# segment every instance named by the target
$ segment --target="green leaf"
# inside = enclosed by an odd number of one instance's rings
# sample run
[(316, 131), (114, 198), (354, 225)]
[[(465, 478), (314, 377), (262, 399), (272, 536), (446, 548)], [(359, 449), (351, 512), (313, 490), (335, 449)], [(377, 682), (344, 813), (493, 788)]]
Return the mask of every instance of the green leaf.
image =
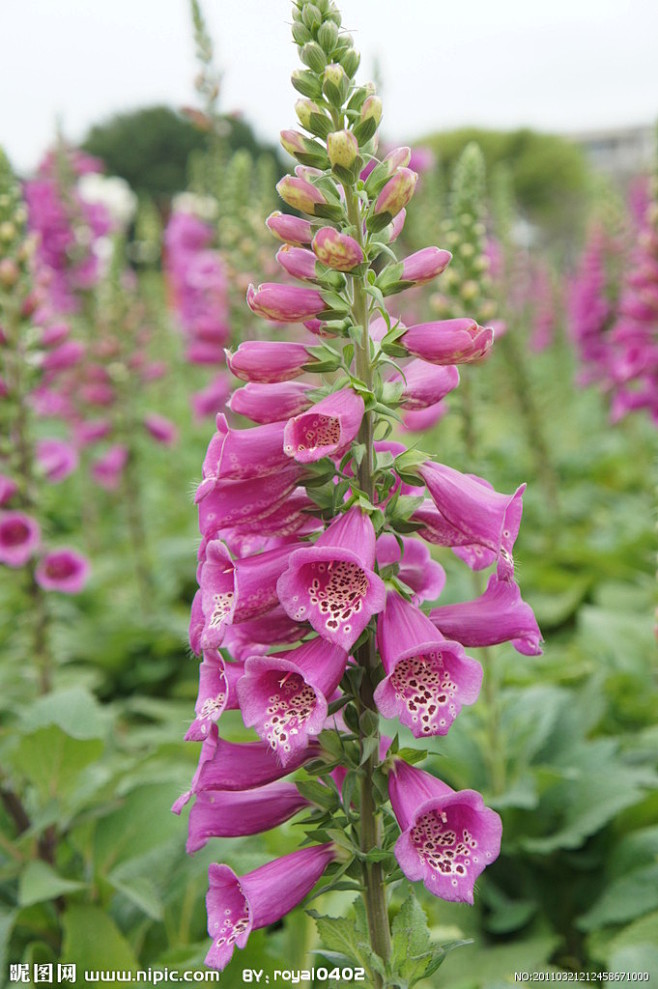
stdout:
[(51, 725), (56, 725), (69, 736), (80, 740), (105, 737), (108, 727), (108, 712), (102, 708), (92, 693), (81, 687), (73, 687), (69, 689), (57, 691), (36, 699), (25, 711), (22, 718), (22, 728), (27, 732)]
[(314, 909), (308, 911), (315, 921), (319, 937), (322, 945), (331, 951), (335, 951), (346, 957), (351, 961), (369, 967), (367, 959), (368, 947), (363, 942), (353, 920), (349, 920), (345, 918), (335, 918), (319, 915)]
[(136, 970), (138, 966), (137, 960), (130, 946), (111, 918), (102, 908), (89, 904), (71, 904), (63, 915), (64, 937), (62, 963), (76, 963), (81, 970), (99, 969), (106, 970)]
[(410, 895), (403, 903), (393, 922), (391, 930), (392, 938), (392, 950), (391, 965), (393, 973), (402, 977), (409, 986), (423, 977), (430, 960), (429, 948), (430, 944), (430, 936), (425, 913), (414, 895)]
[(13, 927), (17, 917), (18, 911), (14, 910), (8, 910), (4, 906), (0, 908), (0, 972), (6, 971), (6, 960), (7, 948)]
[(12, 766), (36, 787), (43, 801), (53, 797), (64, 799), (74, 796), (83, 771), (97, 762), (104, 748), (103, 741), (96, 739), (80, 740), (73, 738), (57, 726), (43, 728), (22, 737), (18, 745), (8, 756)]
[(155, 884), (146, 876), (123, 876), (123, 870), (116, 870), (107, 877), (114, 889), (125, 897), (147, 916), (153, 920), (163, 920), (163, 902)]
[(603, 940), (593, 952), (596, 958), (601, 960), (610, 971), (647, 971), (652, 974), (658, 971), (658, 912), (654, 912), (630, 925), (613, 938)]
[(18, 902), (20, 907), (26, 907), (40, 902), (53, 900), (60, 896), (86, 888), (87, 884), (67, 879), (61, 876), (48, 864), (39, 860), (29, 862), (22, 873), (19, 881)]
[(589, 931), (605, 926), (629, 921), (658, 908), (658, 864), (649, 865), (645, 864), (608, 885), (599, 899), (589, 911), (579, 918), (578, 927), (583, 930)]

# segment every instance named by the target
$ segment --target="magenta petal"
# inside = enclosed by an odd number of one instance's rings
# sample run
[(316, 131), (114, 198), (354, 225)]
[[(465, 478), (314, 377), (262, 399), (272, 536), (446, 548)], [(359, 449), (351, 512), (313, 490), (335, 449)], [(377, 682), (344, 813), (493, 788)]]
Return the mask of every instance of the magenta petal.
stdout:
[(227, 352), (226, 359), (230, 371), (241, 380), (264, 383), (285, 381), (293, 379), (304, 373), (304, 365), (313, 363), (313, 359), (304, 345), (292, 342), (266, 341), (247, 341), (240, 344), (234, 353)]
[(227, 481), (244, 480), (263, 477), (279, 471), (286, 463), (283, 446), (284, 422), (275, 422), (250, 428), (237, 430), (229, 427), (224, 416), (221, 412), (217, 417), (217, 432), (210, 442), (203, 465), (203, 479), (196, 496), (197, 502), (218, 480)]
[(401, 403), (406, 410), (413, 411), (422, 410), (437, 404), (458, 386), (460, 378), (458, 369), (455, 365), (438, 366), (419, 360), (411, 360), (403, 369), (404, 377), (396, 375), (390, 381), (401, 381), (403, 385)]
[(186, 851), (191, 854), (204, 847), (209, 839), (215, 837), (232, 837), (256, 834), (279, 826), (309, 804), (293, 783), (275, 782), (260, 788), (242, 791), (209, 790), (198, 793), (189, 818)]
[(316, 264), (316, 258), (313, 252), (304, 248), (292, 246), (285, 244), (279, 250), (276, 255), (276, 259), (283, 269), (291, 276), (303, 280), (314, 280), (316, 276), (315, 268)]
[[(473, 884), (487, 865), (494, 861), (500, 851), (502, 823), (498, 814), (486, 807), (480, 794), (473, 790), (454, 791), (429, 774), (397, 760), (389, 776), (389, 793), (402, 833), (395, 846), (395, 854), (403, 872), (412, 881), (422, 880), (429, 892), (448, 901), (473, 903)], [(430, 791), (422, 800), (422, 790)]]
[(449, 365), (474, 362), (482, 359), (492, 347), (494, 336), (493, 329), (480, 327), (474, 320), (465, 317), (419, 324), (409, 327), (400, 340), (401, 345), (407, 349), (410, 354), (434, 364)]
[(305, 636), (309, 630), (291, 619), (280, 606), (261, 617), (235, 625), (231, 625), (226, 628), (222, 647), (229, 652), (235, 660), (244, 660), (252, 655), (265, 654), (272, 645), (290, 645)]
[(200, 768), (198, 778), (193, 786), (193, 792), (210, 789), (237, 790), (253, 789), (279, 779), (301, 766), (306, 762), (318, 756), (321, 750), (317, 742), (310, 742), (306, 749), (296, 754), (287, 767), (283, 767), (272, 751), (269, 745), (263, 742), (241, 743), (232, 743), (218, 738), (211, 757), (206, 760)]
[(228, 404), (232, 411), (261, 424), (286, 420), (308, 408), (311, 403), (308, 393), (312, 390), (312, 386), (301, 382), (291, 381), (269, 384), (249, 383), (234, 392)]
[(247, 303), (254, 313), (272, 321), (281, 322), (296, 322), (313, 317), (327, 308), (326, 304), (320, 292), (314, 289), (276, 283), (264, 283), (256, 288), (250, 284), (247, 294)]
[(277, 238), (285, 242), (299, 246), (307, 245), (311, 242), (313, 235), (311, 223), (307, 220), (288, 214), (284, 214), (277, 210), (267, 218), (266, 225)]
[(235, 946), (244, 948), (253, 927), (252, 916), (248, 901), (242, 890), (238, 876), (228, 866), (212, 864), (209, 868), (209, 888), (206, 898), (206, 907), (208, 919), (208, 934), (213, 939), (213, 943), (205, 958), (205, 964), (212, 968), (223, 970), (232, 958)]
[(203, 654), (203, 660), (199, 668), (199, 690), (195, 708), (196, 716), (185, 736), (185, 741), (202, 741), (208, 736), (212, 725), (216, 724), (224, 711), (238, 708), (237, 682), (244, 673), (244, 666), (240, 663), (226, 663), (216, 649), (206, 649)]
[(90, 571), (90, 564), (85, 557), (71, 549), (60, 549), (46, 554), (39, 562), (35, 570), (35, 581), (44, 589), (50, 591), (57, 591), (68, 594), (77, 594), (81, 592), (87, 582)]
[(349, 388), (331, 394), (314, 405), (307, 411), (289, 420), (285, 427), (283, 443), (284, 453), (301, 463), (313, 462), (327, 456), (339, 456), (345, 451), (359, 431), (365, 408), (363, 399)]
[(375, 689), (374, 698), (378, 708), (385, 718), (397, 717), (417, 737), (447, 734), (463, 705), (474, 703), (479, 693), (483, 671), (479, 663), (465, 654), (460, 644), (443, 638), (429, 619), (413, 605), (405, 601), (396, 592), (389, 592), (385, 610), (378, 620), (377, 641), (386, 676)]
[(36, 458), (39, 466), (50, 483), (60, 483), (74, 471), (78, 465), (78, 453), (70, 443), (55, 439), (44, 439), (38, 441), (36, 445)]
[(345, 651), (318, 638), (289, 653), (247, 659), (245, 672), (238, 689), (241, 709), (246, 727), (254, 727), (262, 739), (268, 742), (285, 766), (296, 753), (308, 745), (309, 736), (316, 735), (324, 728), (328, 710), (327, 699), (336, 689), (342, 677), (348, 658)]
[(467, 646), (476, 647), (488, 646), (510, 641), (516, 650), (525, 655), (541, 655), (541, 634), (531, 607), (522, 600), (519, 587), (512, 579), (499, 579), (496, 574), (491, 574), (485, 593), (475, 600), (436, 608), (430, 613), (430, 619), (443, 634)]
[(199, 525), (202, 535), (210, 538), (225, 528), (238, 528), (242, 525), (251, 525), (259, 520), (264, 519), (277, 510), (297, 486), (302, 473), (301, 468), (289, 462), (289, 466), (277, 473), (258, 479), (239, 481), (220, 481), (215, 488), (202, 498), (199, 504)]
[(38, 524), (31, 516), (19, 511), (1, 511), (0, 516), (0, 563), (16, 568), (25, 565), (30, 558), (36, 551), (40, 543), (40, 528)]
[(385, 589), (382, 580), (373, 572), (375, 538), (371, 520), (355, 506), (334, 522), (319, 538), (314, 546), (297, 550), (291, 554), (288, 570), (282, 574), (277, 585), (278, 596), (286, 612), (296, 621), (308, 621), (322, 637), (348, 651), (368, 623), (371, 617), (383, 608), (385, 600)]

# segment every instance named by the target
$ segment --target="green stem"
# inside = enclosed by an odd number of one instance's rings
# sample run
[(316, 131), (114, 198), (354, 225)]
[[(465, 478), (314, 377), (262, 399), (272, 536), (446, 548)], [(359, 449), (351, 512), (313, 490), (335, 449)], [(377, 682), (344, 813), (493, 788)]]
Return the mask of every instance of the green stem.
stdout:
[[(364, 898), (371, 946), (374, 952), (386, 961), (390, 957), (391, 945), (387, 903), (382, 865), (378, 862), (365, 862), (363, 868)], [(381, 821), (378, 812), (373, 777), (379, 761), (379, 729), (375, 734), (377, 745), (363, 765), (360, 792), (360, 849), (365, 853), (381, 846)], [(355, 324), (361, 327), (361, 339), (356, 344), (356, 374), (368, 389), (372, 391), (373, 373), (370, 358), (368, 301), (363, 278), (353, 277), (352, 315)], [(358, 437), (365, 450), (358, 473), (360, 487), (370, 501), (374, 501), (374, 452), (373, 437), (374, 431), (373, 412), (365, 412)], [(373, 676), (378, 663), (374, 639), (371, 635), (356, 653), (356, 658), (364, 673), (360, 695), (360, 708), (377, 714), (373, 696), (374, 685)], [(348, 217), (356, 232), (356, 239), (363, 245), (362, 223), (357, 194), (347, 186), (345, 191)], [(360, 746), (363, 754), (366, 736), (360, 729)], [(375, 974), (375, 989), (380, 989), (383, 983), (379, 975)]]

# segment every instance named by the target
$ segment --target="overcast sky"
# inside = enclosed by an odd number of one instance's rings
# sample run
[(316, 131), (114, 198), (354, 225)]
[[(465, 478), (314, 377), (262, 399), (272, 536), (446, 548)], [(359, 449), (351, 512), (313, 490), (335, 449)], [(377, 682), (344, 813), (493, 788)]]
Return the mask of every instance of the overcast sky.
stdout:
[[(387, 138), (411, 140), (431, 131), (471, 123), (504, 129), (527, 125), (543, 130), (564, 132), (652, 122), (658, 115), (658, 4), (653, 0), (432, 0), (342, 0), (343, 21), (362, 52), (361, 80), (371, 79), (376, 58), (379, 62)], [(0, 31), (4, 42), (0, 64), (0, 139), (17, 169), (31, 169), (52, 138), (57, 117), (70, 141), (80, 141), (89, 125), (120, 111), (163, 102), (175, 106), (194, 103), (194, 53), (187, 0), (0, 0)], [(288, 79), (298, 60), (289, 35), (290, 0), (202, 0), (223, 74), (222, 110), (242, 110), (261, 137), (275, 140), (280, 129), (294, 125), (294, 93)]]

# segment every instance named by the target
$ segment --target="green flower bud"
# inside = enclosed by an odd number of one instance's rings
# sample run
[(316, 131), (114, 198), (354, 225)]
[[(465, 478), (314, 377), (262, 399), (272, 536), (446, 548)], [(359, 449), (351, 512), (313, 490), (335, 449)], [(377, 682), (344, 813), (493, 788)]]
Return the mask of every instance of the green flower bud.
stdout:
[(459, 252), (462, 257), (466, 259), (473, 257), (475, 250), (474, 246), (467, 242), (461, 244), (459, 248)]
[(322, 14), (318, 7), (311, 3), (307, 3), (302, 10), (302, 19), (305, 25), (311, 30), (316, 30), (322, 24)]
[(477, 282), (473, 280), (469, 280), (462, 283), (460, 290), (460, 294), (464, 301), (471, 301), (477, 297), (479, 289)]
[(299, 47), (303, 47), (307, 43), (312, 41), (312, 34), (304, 24), (300, 22), (295, 22), (292, 26), (292, 33), (294, 41)]
[(340, 62), (349, 78), (353, 78), (357, 71), (360, 63), (360, 54), (353, 48), (349, 48), (344, 54), (340, 56)]
[(323, 72), (327, 63), (327, 58), (321, 47), (315, 42), (309, 42), (302, 47), (300, 54), (301, 61), (309, 67), (311, 71), (319, 74)]
[(16, 284), (20, 276), (20, 271), (15, 261), (11, 258), (5, 258), (0, 261), (0, 285), (5, 288), (10, 289)]
[(317, 35), (317, 41), (327, 55), (331, 55), (335, 47), (338, 40), (338, 27), (331, 21), (326, 21), (320, 25)]
[(347, 130), (331, 132), (327, 139), (327, 149), (330, 161), (333, 166), (339, 166), (348, 170), (354, 164), (359, 152), (359, 147), (358, 142), (353, 133)]
[(313, 99), (322, 96), (322, 87), (321, 83), (313, 73), (305, 70), (296, 70), (292, 72), (291, 81), (294, 88), (303, 96)]
[(323, 90), (324, 94), (331, 104), (337, 107), (341, 107), (347, 95), (349, 88), (349, 80), (341, 64), (335, 63), (331, 63), (325, 67), (323, 75)]
[(376, 95), (369, 95), (361, 108), (360, 115), (361, 121), (373, 119), (377, 127), (381, 121), (383, 108), (382, 101)]
[(0, 241), (9, 244), (16, 238), (17, 232), (15, 225), (11, 221), (6, 221), (0, 224)]
[(299, 122), (305, 129), (310, 130), (309, 126), (312, 113), (320, 113), (320, 110), (316, 103), (309, 99), (300, 99), (295, 102), (295, 109)]

